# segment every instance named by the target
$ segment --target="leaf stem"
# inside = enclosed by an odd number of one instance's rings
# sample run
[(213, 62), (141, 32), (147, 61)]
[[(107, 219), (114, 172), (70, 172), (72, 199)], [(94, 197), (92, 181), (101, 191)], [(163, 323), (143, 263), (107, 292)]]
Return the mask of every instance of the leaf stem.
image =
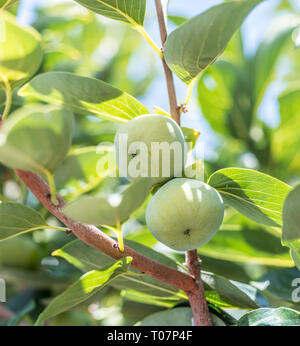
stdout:
[(70, 229), (66, 227), (58, 227), (50, 225), (48, 225), (44, 228), (46, 228), (54, 230), (63, 231), (63, 232), (70, 231)]
[(117, 227), (115, 231), (117, 235), (118, 240), (118, 244), (120, 252), (124, 252), (124, 243), (122, 231), (122, 226), (119, 220), (117, 223)]
[(4, 86), (6, 97), (6, 101), (4, 111), (1, 118), (2, 122), (6, 118), (10, 111), (12, 103), (12, 89), (8, 80), (7, 77), (0, 74), (0, 79), (2, 82)]
[(187, 105), (190, 99), (195, 85), (198, 79), (199, 75), (197, 75), (197, 76), (193, 78), (188, 86), (188, 90), (186, 99), (184, 105)]
[(56, 197), (56, 188), (55, 184), (54, 175), (47, 170), (45, 173), (47, 180), (48, 181), (50, 190), (51, 198), (52, 203), (56, 206), (58, 206), (59, 203)]
[(152, 39), (144, 28), (143, 26), (139, 25), (135, 25), (135, 29), (140, 33), (149, 44), (159, 56), (162, 60), (163, 58), (163, 54), (162, 52)]

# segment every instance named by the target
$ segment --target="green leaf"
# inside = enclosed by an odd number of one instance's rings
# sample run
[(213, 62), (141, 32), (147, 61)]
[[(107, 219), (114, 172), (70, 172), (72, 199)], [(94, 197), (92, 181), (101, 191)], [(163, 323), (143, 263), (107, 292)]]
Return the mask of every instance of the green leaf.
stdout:
[(182, 16), (174, 15), (169, 15), (168, 18), (171, 22), (178, 26), (180, 26), (189, 20), (188, 19), (188, 18)]
[(203, 281), (206, 288), (210, 290), (216, 291), (222, 300), (236, 307), (253, 309), (258, 308), (262, 306), (268, 306), (268, 302), (262, 293), (258, 291), (255, 287), (239, 282), (227, 279), (221, 276), (206, 272), (202, 271), (201, 277)]
[(290, 186), (270, 176), (253, 170), (238, 168), (226, 168), (218, 171), (211, 175), (208, 183), (219, 191), (223, 198), (224, 202), (238, 210), (238, 211), (256, 222), (272, 226), (280, 226), (282, 223), (281, 211), (285, 198), (291, 189)]
[(145, 13), (146, 7), (146, 0), (125, 0), (121, 1), (115, 0), (74, 0), (78, 3), (92, 11), (110, 18), (133, 25), (142, 25), (144, 20)]
[(258, 309), (245, 314), (238, 322), (238, 326), (300, 326), (300, 313), (294, 310), (286, 308), (281, 307), (276, 309), (266, 308)]
[(183, 133), (185, 138), (185, 142), (190, 143), (191, 143), (191, 147), (194, 148), (198, 138), (200, 136), (200, 132), (197, 131), (193, 129), (185, 127), (181, 127), (181, 129)]
[(0, 161), (5, 165), (10, 167), (29, 171), (46, 176), (55, 171), (67, 154), (71, 144), (72, 134), (73, 116), (71, 112), (65, 109), (62, 109), (56, 106), (50, 106), (34, 104), (25, 106), (12, 113), (4, 123), (0, 133)]
[(133, 97), (122, 91), (102, 81), (92, 78), (84, 77), (69, 73), (61, 72), (49, 72), (37, 76), (23, 87), (19, 90), (19, 95), (32, 97), (50, 103), (62, 105), (72, 110), (76, 113), (83, 114), (90, 114), (104, 119), (121, 122), (125, 122), (137, 116), (149, 113), (143, 105)]
[(281, 121), (279, 126), (272, 131), (272, 141), (271, 145), (272, 151), (272, 155), (277, 161), (286, 173), (286, 167), (290, 171), (297, 173), (300, 168), (300, 159), (299, 150), (300, 140), (298, 134), (300, 130), (300, 111), (299, 107), (300, 89), (300, 83), (293, 83), (279, 96), (278, 100), (280, 108)]
[(0, 9), (0, 88), (2, 79), (7, 80), (11, 87), (15, 87), (31, 77), (37, 70), (41, 63), (43, 54), (41, 44), (41, 38), (37, 31), (30, 27), (24, 28), (17, 23), (15, 17), (9, 13)]
[(289, 246), (291, 250), (291, 255), (296, 265), (300, 270), (300, 207), (299, 209), (300, 203), (300, 185), (297, 185), (288, 195), (284, 203), (283, 210), (283, 219), (282, 240), (283, 244)]
[[(83, 271), (88, 271), (94, 269), (100, 270), (106, 265), (114, 263), (114, 260), (110, 257), (78, 240), (76, 240), (69, 243), (62, 248), (54, 252), (53, 255), (62, 257), (63, 258), (78, 268)], [(177, 289), (147, 275), (136, 276), (126, 275), (121, 278), (116, 279), (112, 284), (115, 287), (119, 289), (131, 289), (142, 292), (149, 295), (159, 297), (165, 297), (174, 296), (184, 298), (186, 297), (179, 293)], [(172, 268), (177, 269), (177, 263), (165, 255), (154, 250), (139, 243), (125, 239), (125, 244), (147, 257), (157, 261)], [(130, 268), (135, 273), (139, 273), (136, 269)]]
[(132, 260), (130, 257), (125, 257), (106, 269), (100, 271), (94, 270), (85, 274), (77, 281), (61, 294), (55, 298), (39, 316), (35, 324), (36, 325), (43, 325), (44, 322), (50, 318), (55, 316), (75, 306), (91, 297), (116, 278), (128, 272), (128, 269)]
[(120, 188), (123, 189), (115, 193), (107, 195), (94, 197), (95, 196), (84, 196), (64, 206), (63, 210), (64, 214), (77, 221), (91, 224), (99, 226), (104, 225), (115, 226), (129, 218), (132, 212), (138, 208), (146, 198), (148, 196), (150, 185), (142, 179)]
[(209, 67), (202, 75), (198, 84), (198, 99), (203, 113), (213, 130), (223, 135), (232, 135), (232, 131), (239, 138), (248, 139), (252, 116), (251, 103), (248, 88), (248, 79), (244, 78), (243, 72), (238, 69), (237, 65), (227, 61), (217, 61), (214, 65)]
[(175, 30), (169, 35), (165, 44), (165, 58), (167, 63), (173, 72), (183, 81), (188, 85), (208, 66), (214, 62), (219, 55), (223, 52), (231, 37), (240, 26), (249, 13), (262, 0), (245, 0), (243, 1), (234, 1), (225, 3), (212, 7), (205, 12), (193, 18)]
[[(295, 267), (292, 268), (278, 269), (271, 270), (257, 280), (250, 283), (255, 287), (261, 290), (267, 297), (271, 297), (277, 301), (280, 301), (290, 305), (290, 308), (292, 303), (295, 306), (300, 307), (299, 301), (297, 303), (293, 296), (293, 292), (295, 291), (296, 287), (293, 283), (299, 280), (300, 276), (300, 271)], [(284, 303), (280, 303), (281, 306)]]
[(268, 85), (274, 78), (274, 72), (276, 65), (281, 53), (289, 40), (291, 45), (290, 50), (292, 49), (292, 40), (291, 36), (295, 26), (296, 15), (288, 15), (277, 18), (271, 26), (271, 28), (265, 38), (263, 39), (258, 48), (256, 54), (250, 62), (251, 66), (250, 73), (253, 80), (253, 98), (257, 107), (258, 107), (263, 97), (265, 91)]
[(44, 219), (38, 212), (33, 209), (21, 204), (9, 202), (9, 203), (0, 201), (0, 218), (1, 222), (0, 227), (0, 241), (14, 237), (24, 233), (32, 231), (49, 227)]
[[(180, 307), (172, 309), (155, 313), (148, 316), (136, 325), (140, 326), (193, 326), (193, 316), (191, 308), (185, 307)], [(214, 326), (225, 326), (225, 324), (220, 318), (213, 314), (211, 316), (212, 322)]]
[[(102, 147), (101, 145), (101, 153), (98, 147), (85, 147), (72, 150), (59, 167), (55, 174), (55, 181), (61, 195), (67, 200), (71, 200), (93, 189), (106, 177), (116, 171), (115, 155), (114, 153), (113, 146), (108, 146)], [(108, 169), (105, 169), (105, 163), (108, 162)], [(103, 165), (101, 164), (103, 160)]]
[(290, 191), (285, 200), (283, 207), (283, 219), (282, 240), (287, 241), (298, 239), (300, 239), (300, 184)]

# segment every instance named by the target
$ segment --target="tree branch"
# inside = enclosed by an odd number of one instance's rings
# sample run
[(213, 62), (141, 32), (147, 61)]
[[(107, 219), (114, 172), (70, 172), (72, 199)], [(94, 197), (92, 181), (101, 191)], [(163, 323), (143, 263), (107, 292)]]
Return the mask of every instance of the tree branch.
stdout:
[(212, 324), (207, 303), (203, 283), (201, 279), (201, 261), (198, 256), (197, 250), (186, 251), (186, 265), (189, 270), (190, 274), (195, 281), (197, 286), (197, 290), (187, 293), (189, 298), (190, 304), (193, 312), (195, 325), (202, 326), (211, 326)]
[[(173, 119), (179, 124), (180, 124), (180, 108), (177, 103), (177, 99), (176, 94), (174, 82), (172, 73), (165, 61), (164, 57), (163, 56), (162, 61), (165, 75), (167, 84), (168, 95), (169, 97), (170, 111)], [(160, 0), (155, 0), (156, 8), (157, 15), (161, 38), (162, 46), (162, 52), (167, 36), (167, 32), (165, 20), (162, 7), (161, 2)]]
[(197, 289), (195, 282), (190, 276), (153, 260), (125, 246), (125, 252), (120, 252), (116, 245), (117, 245), (116, 241), (111, 238), (94, 226), (77, 222), (65, 216), (60, 209), (66, 203), (61, 196), (57, 195), (57, 200), (59, 201), (59, 205), (55, 206), (51, 201), (49, 186), (45, 183), (41, 177), (33, 173), (20, 170), (15, 170), (17, 174), (20, 178), (36, 197), (46, 208), (64, 224), (71, 229), (74, 234), (85, 243), (103, 252), (109, 256), (117, 260), (128, 255), (133, 258), (131, 266), (143, 273), (147, 274), (163, 282), (171, 285), (188, 293)]
[[(201, 261), (199, 258), (196, 250), (186, 251), (186, 263), (190, 273), (194, 280), (198, 288), (187, 294), (188, 295), (191, 307), (194, 315), (195, 325), (200, 326), (208, 326), (212, 325), (209, 313), (203, 285), (201, 278)], [(171, 114), (174, 120), (180, 125), (180, 108), (177, 103), (175, 88), (174, 84), (173, 75), (164, 58), (162, 60), (166, 78), (169, 98)], [(155, 0), (156, 9), (158, 20), (162, 44), (162, 52), (163, 50), (164, 44), (167, 38), (167, 30), (161, 2), (161, 0)]]

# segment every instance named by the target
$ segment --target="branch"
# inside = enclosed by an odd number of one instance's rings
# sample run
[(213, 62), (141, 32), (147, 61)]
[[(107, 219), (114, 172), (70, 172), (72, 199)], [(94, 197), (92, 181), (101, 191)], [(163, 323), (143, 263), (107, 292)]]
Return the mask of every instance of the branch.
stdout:
[(193, 312), (195, 325), (202, 326), (212, 326), (212, 324), (206, 299), (205, 294), (203, 283), (201, 279), (201, 261), (198, 256), (197, 250), (186, 251), (186, 265), (189, 270), (190, 274), (195, 281), (197, 286), (197, 290), (192, 292), (187, 293), (190, 303)]
[[(179, 124), (180, 124), (180, 108), (177, 103), (177, 101), (174, 82), (172, 73), (165, 61), (164, 57), (163, 56), (162, 61), (165, 75), (166, 79), (169, 99), (170, 109), (171, 114), (173, 119)], [(162, 7), (161, 2), (160, 0), (155, 0), (156, 9), (159, 26), (161, 38), (162, 46), (162, 52), (167, 36), (167, 32), (165, 20)]]
[[(195, 325), (200, 326), (207, 326), (212, 325), (209, 313), (203, 285), (201, 278), (201, 266), (200, 268), (201, 261), (198, 257), (196, 250), (186, 251), (186, 263), (191, 275), (195, 281), (197, 288), (195, 291), (188, 293), (190, 304), (194, 315)], [(162, 60), (166, 78), (171, 112), (172, 117), (180, 126), (180, 108), (177, 103), (175, 88), (174, 84), (173, 75), (164, 58)], [(158, 20), (162, 44), (162, 48), (167, 38), (167, 30), (161, 2), (161, 0), (155, 0), (156, 9)]]
[(111, 238), (94, 226), (77, 222), (65, 216), (60, 209), (66, 202), (57, 194), (58, 206), (54, 205), (51, 201), (51, 196), (49, 186), (37, 175), (33, 173), (20, 170), (16, 170), (16, 173), (25, 184), (42, 204), (55, 216), (64, 224), (80, 239), (85, 243), (103, 252), (109, 256), (117, 260), (123, 257), (128, 256), (132, 257), (132, 267), (161, 281), (184, 291), (188, 294), (189, 292), (197, 290), (197, 287), (194, 280), (188, 275), (153, 260), (125, 246), (125, 252), (120, 252), (116, 245), (117, 245), (116, 241)]

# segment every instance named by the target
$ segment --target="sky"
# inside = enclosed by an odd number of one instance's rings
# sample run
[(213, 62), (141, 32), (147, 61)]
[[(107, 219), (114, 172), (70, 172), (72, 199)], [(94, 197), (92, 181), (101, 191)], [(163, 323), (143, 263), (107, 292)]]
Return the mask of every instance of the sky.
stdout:
[[(268, 29), (275, 9), (282, 0), (267, 0), (260, 4), (249, 14), (242, 26), (242, 32), (244, 39), (245, 47), (244, 45), (245, 53), (251, 55), (256, 49), (264, 34)], [(182, 125), (193, 128), (201, 132), (201, 138), (205, 142), (207, 155), (212, 155), (215, 147), (218, 140), (201, 114), (196, 98), (195, 89), (189, 105), (189, 112), (182, 116)], [(279, 119), (279, 114), (277, 100), (277, 95), (280, 93), (282, 85), (278, 82), (272, 84), (268, 90), (258, 110), (258, 116), (272, 126), (277, 126)], [(169, 0), (169, 14), (188, 17), (192, 17), (204, 11), (210, 7), (222, 2), (218, 0)], [(148, 109), (152, 109), (154, 104), (168, 110), (168, 98), (163, 73), (155, 79), (151, 85), (146, 95), (141, 100)], [(154, 0), (147, 0), (147, 13), (145, 23), (145, 28), (159, 45), (160, 40), (155, 13)], [(21, 0), (18, 16), (19, 20), (22, 24), (30, 24), (34, 18), (33, 8), (39, 3), (39, 0)], [(175, 85), (179, 101), (184, 100), (186, 95), (186, 85), (175, 76)], [(64, 2), (63, 0), (43, 0), (43, 4), (47, 3)], [(138, 74), (137, 65), (133, 63), (134, 69), (133, 73)], [(300, 7), (300, 0), (293, 0)], [(140, 65), (140, 72), (147, 66)], [(170, 31), (174, 28), (169, 27)]]

